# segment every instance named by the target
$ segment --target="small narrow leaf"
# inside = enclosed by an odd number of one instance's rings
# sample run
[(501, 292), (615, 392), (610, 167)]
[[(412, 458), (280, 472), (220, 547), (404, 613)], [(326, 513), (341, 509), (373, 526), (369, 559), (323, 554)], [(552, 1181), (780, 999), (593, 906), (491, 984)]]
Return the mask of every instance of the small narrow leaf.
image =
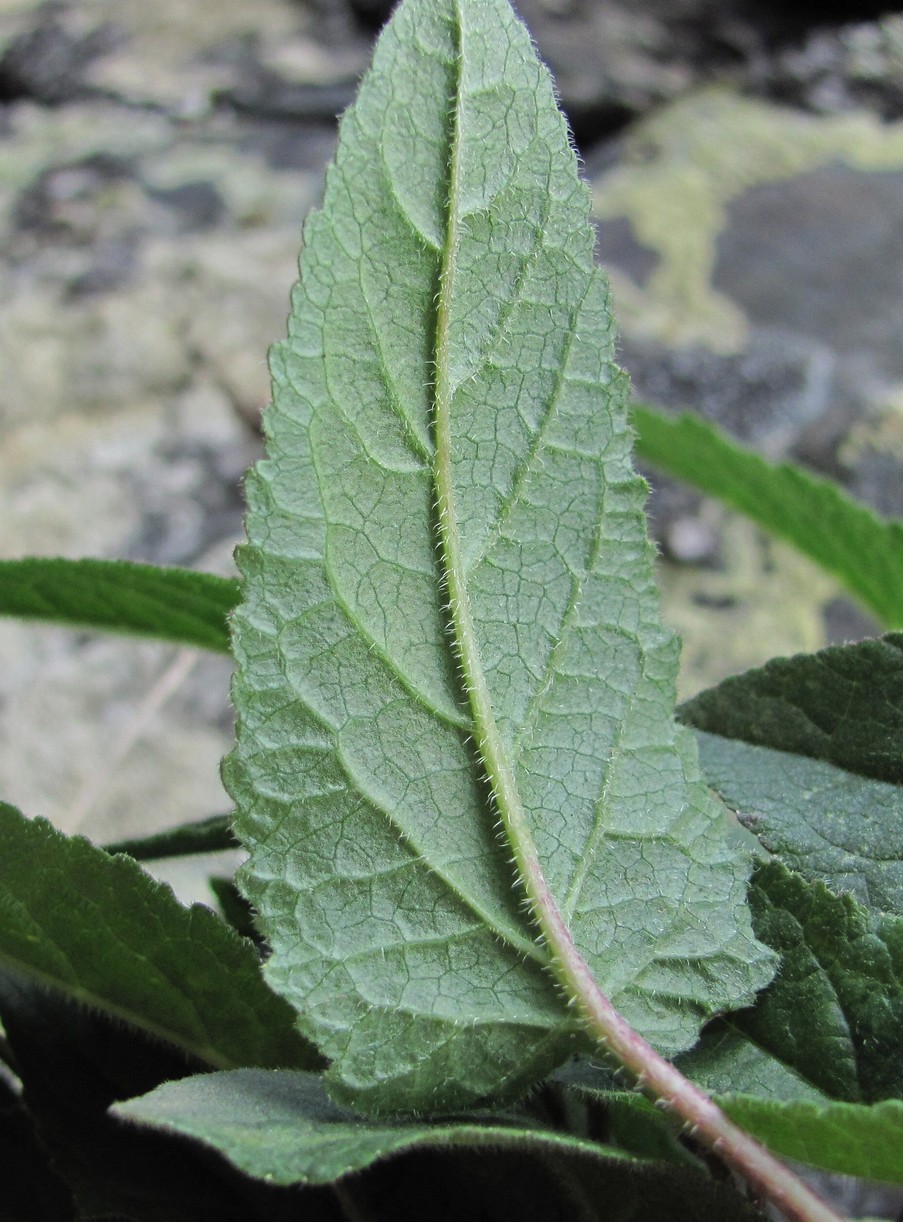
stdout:
[(787, 463), (773, 464), (733, 441), (699, 417), (686, 413), (675, 417), (636, 403), (631, 410), (637, 433), (637, 456), (742, 512), (765, 529), (787, 541), (834, 576), (889, 628), (903, 626), (903, 521), (881, 519), (864, 506), (852, 500), (838, 486)]
[(691, 737), (672, 723), (677, 643), (661, 626), (643, 514), (644, 486), (631, 469), (624, 378), (612, 362), (613, 332), (605, 280), (593, 266), (588, 201), (547, 74), (505, 0), (408, 0), (383, 34), (357, 104), (345, 117), (321, 212), (309, 218), (287, 341), (273, 351), (274, 404), (266, 416), (267, 458), (247, 481), (249, 546), (240, 554), (245, 602), (235, 618), (239, 739), (225, 776), (239, 811), (236, 829), (252, 854), (243, 882), (273, 948), (267, 979), (298, 1009), (301, 1028), (330, 1056), (335, 1087), (373, 1110), (447, 1109), (523, 1090), (588, 1040), (552, 978), (560, 967), (522, 903), (527, 860), (599, 984), (633, 1025), (665, 1052), (689, 1046), (708, 1013), (751, 1001), (773, 962), (751, 936), (745, 902), (747, 863), (725, 840), (723, 811), (700, 781)]
[(124, 1021), (218, 1068), (244, 1064), (306, 1066), (316, 1065), (316, 1056), (293, 1031), (290, 1009), (263, 984), (255, 951), (209, 910), (198, 905), (186, 910), (167, 887), (151, 879), (127, 856), (111, 857), (81, 837), (67, 838), (44, 820), (27, 820), (11, 806), (0, 805), (0, 968)]
[(165, 568), (122, 561), (28, 557), (23, 559), (0, 561), (0, 615), (50, 622), (69, 627), (132, 634), (220, 652), (229, 651), (227, 617), (238, 599), (238, 586), (234, 580), (178, 568)]
[(672, 1117), (666, 1114), (643, 1095), (617, 1084), (614, 1071), (576, 1058), (556, 1072), (550, 1080), (572, 1109), (576, 1102), (588, 1111), (584, 1122), (588, 1131), (605, 1132), (607, 1142), (630, 1153), (659, 1161), (698, 1166), (698, 1161), (687, 1146), (679, 1140), (681, 1130)]
[(190, 822), (143, 837), (107, 843), (103, 847), (109, 854), (126, 854), (140, 861), (154, 860), (227, 850), (237, 847), (238, 843), (231, 829), (231, 818), (227, 815), (214, 815), (200, 820)]

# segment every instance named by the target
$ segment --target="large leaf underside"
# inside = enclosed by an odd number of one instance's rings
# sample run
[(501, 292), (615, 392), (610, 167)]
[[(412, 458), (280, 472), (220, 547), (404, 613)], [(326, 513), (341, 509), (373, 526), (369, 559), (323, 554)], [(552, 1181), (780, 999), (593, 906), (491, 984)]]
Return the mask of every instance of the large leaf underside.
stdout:
[[(247, 482), (249, 544), (241, 553), (245, 601), (235, 618), (239, 743), (225, 769), (250, 857), (243, 884), (273, 947), (267, 979), (297, 1007), (300, 1025), (332, 1059), (340, 1092), (373, 1109), (445, 1108), (521, 1090), (587, 1041), (548, 972), (550, 953), (533, 928), (500, 827), (499, 797), (483, 758), (485, 727), (475, 726), (467, 691), (479, 681), (492, 706), (492, 732), (513, 776), (547, 880), (596, 978), (633, 1024), (665, 1052), (688, 1046), (709, 1012), (747, 1002), (769, 974), (768, 956), (752, 938), (744, 902), (747, 868), (724, 844), (722, 811), (698, 779), (694, 745), (671, 721), (677, 644), (660, 626), (643, 515), (644, 487), (630, 469), (625, 380), (612, 359), (612, 325), (604, 277), (593, 268), (588, 204), (549, 78), (505, 0), (420, 0), (402, 5), (382, 37), (356, 106), (345, 116), (322, 210), (309, 218), (287, 340), (273, 351), (274, 404), (267, 413), (267, 456)], [(447, 460), (460, 590), (474, 628), (479, 674), (462, 667), (437, 526), (437, 469)], [(439, 386), (449, 415), (447, 441), (435, 430)]]

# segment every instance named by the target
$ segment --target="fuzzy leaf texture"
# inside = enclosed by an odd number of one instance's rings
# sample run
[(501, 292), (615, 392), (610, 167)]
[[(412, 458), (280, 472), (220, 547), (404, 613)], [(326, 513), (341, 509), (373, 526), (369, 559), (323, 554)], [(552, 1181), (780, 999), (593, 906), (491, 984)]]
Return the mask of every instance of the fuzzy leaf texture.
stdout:
[[(345, 1180), (356, 1217), (388, 1217), (386, 1210), (371, 1209), (373, 1180), (368, 1175), (390, 1160), (404, 1157), (405, 1165), (394, 1181), (389, 1212), (392, 1217), (479, 1217), (488, 1221), (533, 1216), (617, 1222), (762, 1222), (763, 1215), (727, 1182), (714, 1182), (686, 1155), (673, 1155), (665, 1140), (653, 1138), (654, 1150), (637, 1154), (589, 1139), (542, 1127), (522, 1115), (475, 1114), (460, 1120), (367, 1120), (330, 1100), (319, 1077), (301, 1073), (242, 1070), (168, 1082), (144, 1096), (114, 1105), (112, 1113), (156, 1133), (176, 1133), (205, 1143), (253, 1178), (277, 1184), (316, 1184)], [(655, 1128), (663, 1131), (666, 1123), (646, 1101), (633, 1095), (623, 1108), (648, 1110)], [(413, 1197), (398, 1196), (400, 1185), (414, 1184)], [(308, 1196), (305, 1217), (314, 1216)]]
[(395, 1153), (422, 1146), (520, 1150), (530, 1157), (570, 1152), (602, 1161), (634, 1159), (623, 1152), (584, 1138), (529, 1125), (522, 1117), (476, 1116), (469, 1120), (440, 1123), (420, 1123), (403, 1120), (372, 1122), (334, 1103), (326, 1093), (321, 1076), (302, 1072), (246, 1070), (200, 1075), (164, 1084), (145, 1096), (117, 1105), (115, 1115), (168, 1129), (208, 1142), (248, 1174), (280, 1183), (329, 1183)]
[(520, 1093), (588, 1040), (553, 980), (551, 954), (535, 933), (499, 822), (516, 805), (580, 952), (627, 1019), (666, 1053), (689, 1046), (711, 1012), (747, 1003), (771, 973), (771, 955), (753, 939), (744, 900), (748, 866), (725, 841), (723, 811), (700, 781), (692, 738), (672, 722), (678, 643), (661, 625), (643, 514), (644, 486), (631, 469), (625, 379), (612, 361), (613, 329), (605, 278), (594, 266), (588, 199), (547, 74), (506, 0), (419, 0), (402, 4), (382, 37), (354, 108), (346, 114), (322, 209), (308, 220), (287, 340), (273, 350), (274, 403), (266, 415), (267, 457), (247, 480), (249, 545), (240, 552), (245, 601), (235, 617), (237, 748), (226, 764), (226, 781), (238, 809), (236, 829), (251, 853), (242, 883), (273, 948), (266, 978), (298, 1011), (300, 1028), (332, 1059), (333, 1090), (372, 1111), (448, 1109)]
[(725, 1019), (751, 1039), (756, 1048), (784, 1062), (824, 1095), (842, 1101), (867, 1103), (903, 1097), (903, 918), (865, 908), (849, 894), (835, 895), (823, 883), (808, 883), (776, 861), (758, 867), (751, 896), (757, 933), (782, 955), (781, 972), (753, 1009)]
[(205, 906), (182, 907), (169, 888), (148, 876), (127, 856), (112, 857), (81, 837), (67, 837), (43, 820), (28, 820), (14, 808), (0, 802), (0, 970), (128, 1024), (217, 1068), (241, 1065), (316, 1067), (317, 1055), (293, 1031), (290, 1008), (263, 985), (255, 952)]
[[(745, 1077), (753, 1092), (741, 1093), (737, 1087), (715, 1099), (721, 1109), (775, 1153), (832, 1172), (892, 1183), (903, 1183), (903, 1102), (895, 1098), (870, 1105), (835, 1102), (798, 1080), (784, 1098), (790, 1075), (773, 1072), (780, 1064), (720, 1021), (704, 1035), (701, 1049), (689, 1055), (706, 1078), (723, 1080), (724, 1071), (709, 1035), (719, 1028), (719, 1042), (728, 1045), (722, 1058), (731, 1062), (727, 1076), (731, 1083), (740, 1083)], [(686, 1159), (691, 1157), (676, 1139), (673, 1125), (646, 1100), (636, 1094), (620, 1096), (614, 1094), (597, 1067), (577, 1064), (576, 1079), (568, 1083), (570, 1094), (604, 1107), (608, 1118), (608, 1138), (629, 1139), (631, 1151), (665, 1159), (682, 1149)], [(629, 1125), (628, 1101), (642, 1119), (643, 1129)], [(750, 1084), (748, 1074), (752, 1069), (755, 1078)]]

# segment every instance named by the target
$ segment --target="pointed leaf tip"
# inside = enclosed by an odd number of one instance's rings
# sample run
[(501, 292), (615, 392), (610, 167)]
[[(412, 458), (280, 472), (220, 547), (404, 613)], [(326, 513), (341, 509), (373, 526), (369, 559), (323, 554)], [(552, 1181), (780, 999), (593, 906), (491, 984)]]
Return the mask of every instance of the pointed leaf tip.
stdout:
[[(748, 868), (725, 843), (722, 812), (699, 779), (692, 739), (672, 722), (677, 643), (661, 626), (643, 514), (644, 486), (630, 468), (625, 379), (613, 361), (613, 326), (604, 277), (593, 266), (589, 203), (548, 76), (506, 0), (421, 0), (402, 4), (381, 38), (356, 104), (345, 116), (321, 211), (309, 217), (287, 340), (273, 350), (274, 401), (267, 418), (267, 458), (249, 479), (243, 603), (234, 620), (238, 743), (225, 771), (239, 813), (236, 828), (251, 853), (242, 881), (274, 947), (267, 978), (297, 1008), (300, 1026), (331, 1057), (337, 1089), (374, 1110), (451, 1108), (524, 1090), (588, 1040), (549, 974), (550, 955), (525, 911), (512, 857), (529, 837), (555, 899), (599, 982), (632, 1023), (664, 1051), (687, 1047), (710, 1012), (748, 1002), (770, 975), (771, 956), (753, 939), (744, 900)], [(498, 829), (516, 807), (524, 815), (507, 844)]]

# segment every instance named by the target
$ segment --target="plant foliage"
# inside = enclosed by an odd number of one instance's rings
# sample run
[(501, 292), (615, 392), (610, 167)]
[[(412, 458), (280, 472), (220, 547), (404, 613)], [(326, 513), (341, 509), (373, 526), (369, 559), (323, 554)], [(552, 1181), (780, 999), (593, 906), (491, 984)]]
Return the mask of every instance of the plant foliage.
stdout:
[(73, 627), (99, 629), (137, 635), (223, 652), (229, 647), (225, 620), (239, 598), (236, 581), (199, 572), (119, 561), (30, 557), (22, 559), (0, 561), (0, 615), (31, 619)]
[(553, 895), (594, 975), (635, 1027), (669, 1053), (691, 1045), (706, 1014), (748, 1002), (770, 974), (770, 957), (751, 939), (744, 902), (748, 864), (726, 841), (723, 813), (700, 782), (690, 738), (672, 723), (677, 648), (660, 624), (642, 508), (645, 489), (630, 468), (624, 378), (611, 362), (612, 325), (604, 277), (593, 267), (588, 202), (547, 75), (506, 2), (403, 5), (382, 38), (355, 108), (345, 116), (322, 210), (309, 218), (288, 339), (273, 352), (274, 401), (266, 416), (267, 458), (247, 481), (249, 545), (240, 550), (244, 600), (234, 619), (240, 744), (225, 774), (238, 810), (236, 829), (252, 855), (241, 878), (273, 950), (266, 979), (298, 1009), (300, 1026), (328, 1055), (335, 1087), (367, 1109), (434, 1111), (522, 1092), (588, 1042), (556, 983), (555, 958), (523, 905), (523, 841), (532, 840)]
[[(114, 1216), (150, 1222), (414, 1217), (749, 1222), (765, 1216), (725, 1173), (724, 1158), (792, 1219), (826, 1222), (837, 1217), (745, 1134), (813, 1166), (903, 1183), (902, 636), (770, 662), (673, 710), (677, 641), (661, 626), (643, 514), (644, 486), (632, 470), (625, 380), (613, 361), (613, 326), (604, 275), (593, 267), (587, 197), (548, 76), (506, 0), (405, 0), (382, 37), (356, 105), (345, 117), (322, 208), (308, 220), (287, 340), (274, 348), (266, 457), (247, 478), (248, 542), (240, 551), (242, 602), (233, 616), (238, 737), (224, 772), (238, 811), (100, 849), (0, 804), (0, 1137), (15, 1154), (3, 1184), (10, 1217), (56, 1222)], [(638, 409), (642, 451), (775, 527), (854, 588), (889, 625), (903, 622), (898, 531), (788, 467), (773, 468), (691, 421), (663, 422)], [(0, 612), (221, 650), (237, 584), (198, 574), (104, 561), (29, 560), (0, 562)], [(136, 861), (234, 846), (236, 835), (249, 852), (237, 880), (212, 878), (223, 915), (183, 906)], [(819, 537), (815, 516), (829, 512), (834, 534)], [(711, 1091), (736, 1128), (698, 1092)], [(668, 1115), (632, 1088), (656, 1092)]]
[(310, 1064), (318, 1059), (293, 1032), (290, 1011), (261, 982), (254, 953), (203, 905), (186, 910), (166, 887), (147, 877), (129, 856), (112, 857), (82, 838), (67, 838), (43, 820), (27, 820), (12, 807), (0, 803), (0, 913), (0, 968), (129, 1024), (211, 1066)]
[(789, 463), (774, 464), (733, 441), (700, 417), (684, 412), (675, 418), (642, 404), (634, 404), (632, 416), (638, 432), (637, 455), (643, 459), (742, 512), (771, 533), (786, 540), (833, 575), (872, 612), (887, 629), (903, 626), (903, 520), (883, 520), (844, 493), (840, 488)]

